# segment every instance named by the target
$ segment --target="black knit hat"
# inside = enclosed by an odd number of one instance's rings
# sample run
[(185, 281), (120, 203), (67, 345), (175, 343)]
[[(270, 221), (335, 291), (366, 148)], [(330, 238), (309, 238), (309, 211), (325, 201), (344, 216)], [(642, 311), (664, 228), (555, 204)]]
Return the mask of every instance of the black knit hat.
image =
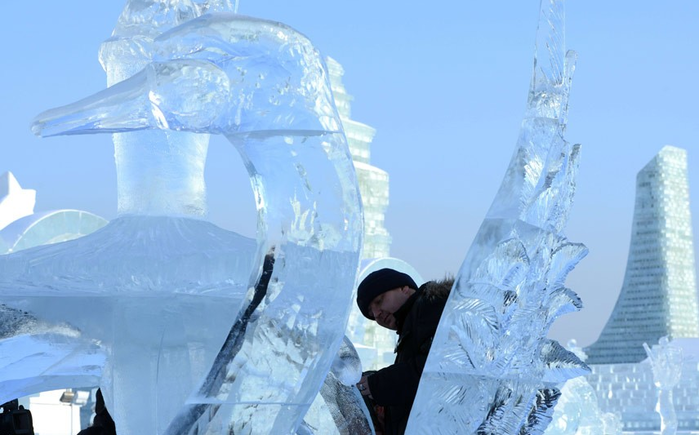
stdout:
[(374, 320), (373, 314), (369, 308), (370, 303), (378, 296), (388, 291), (406, 286), (414, 289), (418, 288), (413, 279), (407, 274), (388, 268), (384, 268), (371, 273), (359, 284), (357, 295), (357, 305), (364, 316), (370, 320)]

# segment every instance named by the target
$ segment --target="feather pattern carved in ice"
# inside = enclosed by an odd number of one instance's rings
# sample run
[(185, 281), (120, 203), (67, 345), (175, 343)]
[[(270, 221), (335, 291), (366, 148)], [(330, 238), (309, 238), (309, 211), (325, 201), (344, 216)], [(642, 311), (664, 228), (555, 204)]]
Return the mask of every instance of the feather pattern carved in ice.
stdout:
[(436, 334), (413, 407), (408, 427), (408, 433), (422, 434), (470, 433), (507, 435), (543, 433), (550, 420), (560, 393), (555, 385), (589, 371), (583, 362), (556, 342), (546, 338), (550, 325), (561, 315), (578, 310), (583, 306), (578, 296), (564, 285), (567, 275), (588, 252), (584, 245), (571, 242), (562, 234), (574, 196), (580, 148), (564, 140), (569, 91), (576, 57), (574, 52), (564, 52), (564, 0), (541, 0), (535, 59), (526, 112), (515, 151), (500, 188), (458, 274)]

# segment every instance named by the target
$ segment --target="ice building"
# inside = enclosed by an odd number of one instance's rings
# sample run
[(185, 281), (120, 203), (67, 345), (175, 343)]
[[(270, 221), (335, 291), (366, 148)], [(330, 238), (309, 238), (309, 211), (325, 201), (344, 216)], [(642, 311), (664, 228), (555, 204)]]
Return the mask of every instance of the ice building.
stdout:
[(106, 220), (94, 214), (84, 211), (66, 209), (34, 213), (36, 193), (33, 189), (23, 189), (11, 172), (5, 172), (0, 178), (0, 254), (15, 252), (36, 246), (57, 243), (74, 239), (91, 233), (107, 224)]
[(642, 343), (657, 343), (660, 337), (667, 336), (672, 339), (699, 337), (699, 318), (695, 271), (695, 262), (688, 187), (686, 150), (666, 145), (637, 175), (635, 205), (630, 246), (625, 276), (620, 295), (611, 316), (597, 341), (586, 349), (589, 364), (637, 363), (646, 358)]
[(658, 390), (655, 384), (651, 365), (642, 344), (654, 345), (662, 336), (668, 336), (683, 349), (684, 356), (680, 383), (672, 390), (679, 433), (699, 433), (699, 336), (694, 254), (689, 199), (686, 150), (666, 145), (637, 175), (636, 198), (629, 255), (623, 287), (611, 316), (597, 341), (586, 350), (592, 373), (587, 379), (596, 392), (601, 410), (621, 415), (624, 433), (646, 434), (657, 433), (661, 427), (660, 417), (657, 412)]
[(388, 257), (390, 253), (391, 238), (384, 224), (384, 217), (389, 201), (389, 177), (386, 172), (370, 164), (371, 144), (376, 130), (369, 126), (351, 119), (351, 104), (353, 97), (348, 94), (342, 82), (344, 70), (340, 63), (329, 57), (325, 59), (328, 67), (332, 89), (336, 104), (345, 132), (356, 172), (364, 209), (364, 238), (362, 258), (367, 259)]
[[(389, 177), (386, 172), (370, 164), (371, 146), (376, 130), (370, 126), (351, 119), (351, 103), (353, 98), (346, 90), (342, 81), (344, 70), (341, 64), (328, 56), (326, 59), (334, 98), (345, 132), (356, 172), (364, 209), (364, 237), (362, 257), (363, 263), (357, 283), (361, 281), (367, 274), (382, 267), (393, 267), (412, 275), (416, 282), (422, 282), (421, 278), (413, 268), (398, 259), (388, 259), (390, 252), (391, 238), (384, 224), (385, 213), (389, 202)], [(352, 307), (347, 333), (358, 351), (365, 370), (378, 368), (393, 363), (395, 356), (393, 352), (396, 342), (396, 334), (364, 318), (356, 306)], [(385, 258), (386, 262), (376, 260)]]
[[(651, 365), (647, 359), (638, 363), (627, 363), (591, 365), (592, 373), (586, 378), (595, 390), (599, 406), (604, 411), (618, 414), (621, 418), (624, 434), (658, 434), (661, 428), (660, 418), (656, 408), (658, 401), (658, 390), (655, 385)], [(684, 361), (682, 365), (680, 383), (672, 390), (674, 406), (678, 425), (677, 434), (699, 434), (699, 339), (684, 338), (673, 341), (684, 350)]]

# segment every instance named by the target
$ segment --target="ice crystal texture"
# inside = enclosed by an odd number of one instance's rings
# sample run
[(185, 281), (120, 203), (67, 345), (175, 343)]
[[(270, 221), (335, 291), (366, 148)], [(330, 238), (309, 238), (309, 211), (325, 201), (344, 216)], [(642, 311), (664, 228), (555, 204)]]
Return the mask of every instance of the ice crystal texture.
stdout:
[[(585, 377), (581, 376), (567, 381), (561, 388), (561, 396), (555, 408), (551, 423), (546, 429), (543, 435), (595, 435), (599, 434), (610, 435), (622, 435), (622, 426), (620, 416), (612, 413), (604, 412), (600, 409), (597, 395), (594, 388)], [(573, 352), (582, 361), (586, 360), (587, 356), (581, 347), (577, 346), (577, 341), (573, 339), (568, 342), (567, 349)]]
[(620, 417), (611, 413), (605, 413), (600, 410), (595, 390), (584, 377), (577, 377), (566, 382), (561, 389), (561, 396), (555, 408), (552, 422), (546, 429), (543, 435), (622, 435), (622, 428)]
[[(294, 433), (312, 403), (340, 347), (349, 309), (362, 238), (362, 213), (354, 171), (322, 58), (305, 36), (282, 24), (236, 15), (227, 0), (129, 0), (113, 34), (103, 45), (99, 56), (108, 76), (108, 88), (81, 101), (40, 114), (31, 128), (41, 136), (114, 132), (119, 217), (97, 232), (70, 242), (30, 249), (0, 258), (0, 300), (11, 313), (24, 313), (50, 326), (34, 332), (13, 327), (7, 315), (0, 322), (9, 329), (0, 345), (3, 350), (10, 340), (41, 340), (52, 352), (71, 352), (79, 367), (60, 361), (72, 377), (58, 378), (51, 386), (75, 387), (73, 372), (84, 375), (80, 385), (93, 385), (96, 375), (120, 435), (212, 433), (261, 434)], [(258, 212), (257, 242), (203, 221), (206, 209), (203, 173), (209, 134), (224, 134), (240, 153), (248, 170)], [(2, 399), (35, 392), (43, 371), (28, 365), (14, 389), (1, 388)], [(104, 364), (79, 359), (91, 355), (106, 357)], [(63, 348), (52, 346), (58, 336), (68, 343)], [(13, 363), (24, 363), (21, 352)]]
[(374, 430), (368, 410), (361, 394), (355, 385), (360, 380), (362, 372), (361, 362), (357, 353), (349, 338), (345, 337), (338, 353), (320, 391), (304, 419), (302, 426), (297, 435), (330, 435), (337, 434), (342, 435), (373, 434)]
[(570, 378), (586, 373), (588, 369), (577, 357), (554, 341), (546, 339), (550, 325), (561, 315), (581, 308), (581, 300), (563, 284), (567, 274), (588, 251), (583, 245), (569, 242), (562, 233), (573, 198), (580, 146), (567, 143), (564, 139), (569, 91), (576, 55), (564, 49), (564, 1), (542, 0), (540, 14), (533, 73), (526, 111), (515, 151), (500, 188), (458, 274), (431, 348), (408, 425), (408, 433), (421, 434), (474, 433), (483, 434), (541, 434), (550, 421), (554, 406), (561, 392), (555, 386)]

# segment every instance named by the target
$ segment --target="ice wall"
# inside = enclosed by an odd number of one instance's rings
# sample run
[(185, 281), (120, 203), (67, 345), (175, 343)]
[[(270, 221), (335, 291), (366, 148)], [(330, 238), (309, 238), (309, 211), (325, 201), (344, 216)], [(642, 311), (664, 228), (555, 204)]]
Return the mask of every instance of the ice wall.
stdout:
[[(229, 2), (143, 1), (129, 1), (112, 37), (102, 46), (101, 57), (112, 86), (86, 99), (39, 115), (32, 128), (39, 135), (115, 133), (120, 217), (90, 236), (62, 244), (32, 249), (0, 259), (0, 300), (12, 309), (22, 309), (45, 321), (71, 324), (84, 340), (94, 340), (108, 349), (100, 383), (120, 434), (253, 433), (294, 433), (318, 392), (342, 340), (362, 242), (362, 213), (354, 170), (321, 56), (306, 37), (282, 24), (231, 14)], [(207, 134), (224, 134), (240, 153), (249, 172), (258, 212), (258, 240), (254, 242), (200, 220), (205, 210), (205, 191), (202, 179)], [(24, 394), (34, 392), (27, 382)]]
[(558, 316), (582, 308), (578, 296), (564, 285), (566, 275), (587, 252), (583, 245), (569, 242), (562, 233), (573, 198), (579, 151), (579, 145), (571, 145), (564, 140), (569, 91), (576, 55), (564, 49), (564, 2), (559, 0), (541, 0), (533, 73), (526, 110), (514, 154), (499, 190), (457, 276), (430, 351), (408, 425), (408, 433), (538, 434), (543, 432), (549, 422), (560, 392), (554, 385), (587, 372), (587, 368), (577, 357), (554, 341), (546, 339), (549, 327)]

